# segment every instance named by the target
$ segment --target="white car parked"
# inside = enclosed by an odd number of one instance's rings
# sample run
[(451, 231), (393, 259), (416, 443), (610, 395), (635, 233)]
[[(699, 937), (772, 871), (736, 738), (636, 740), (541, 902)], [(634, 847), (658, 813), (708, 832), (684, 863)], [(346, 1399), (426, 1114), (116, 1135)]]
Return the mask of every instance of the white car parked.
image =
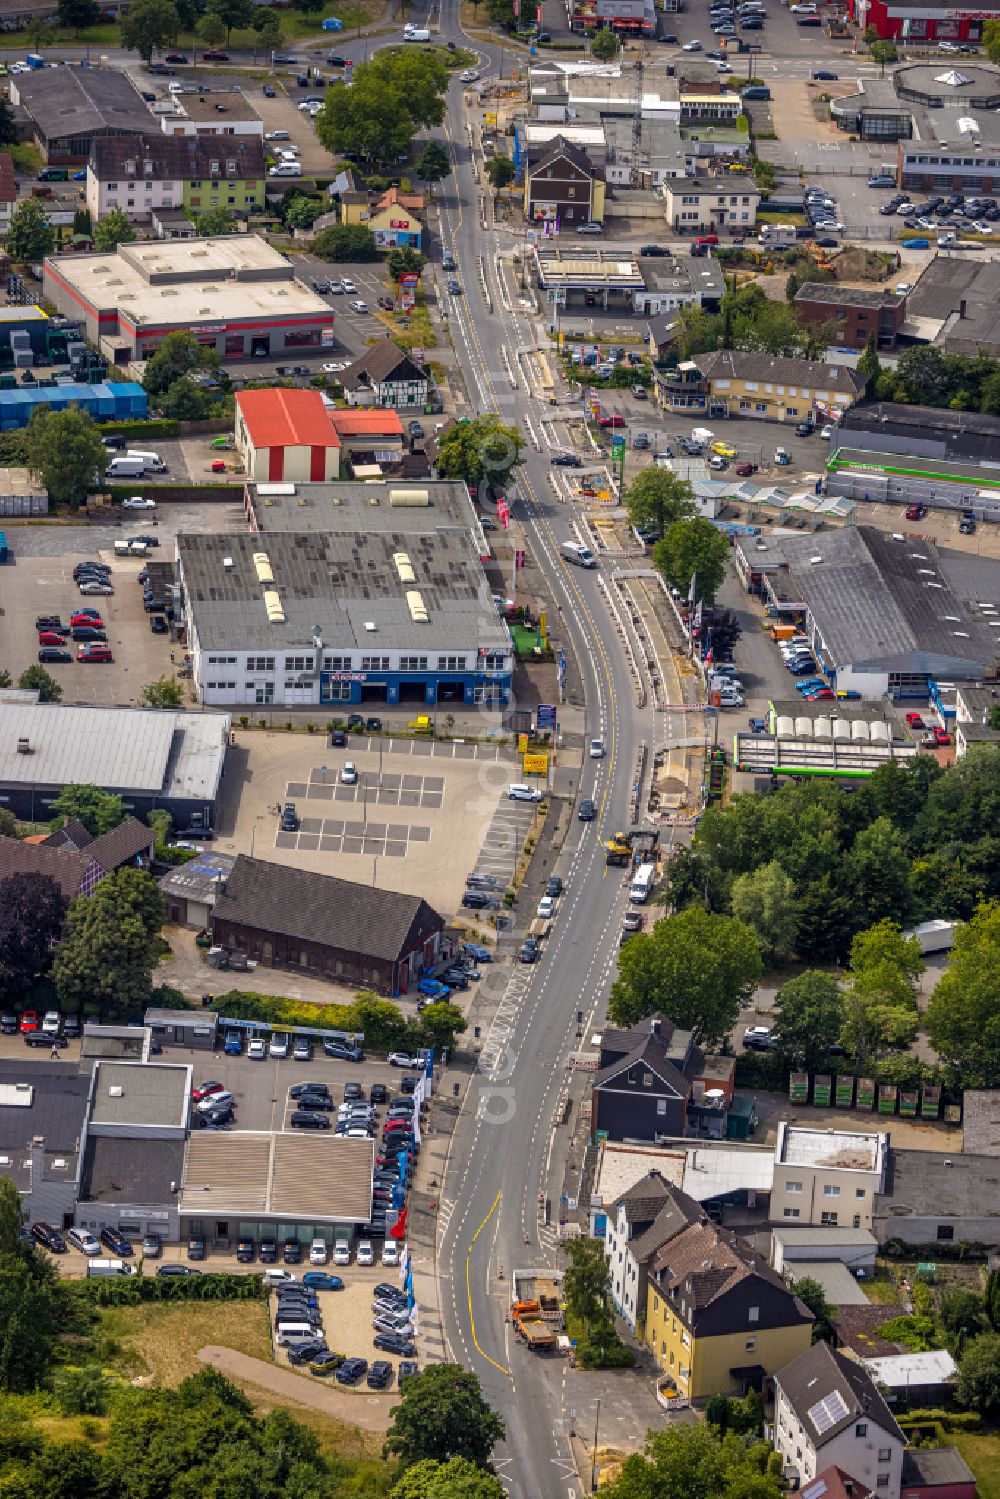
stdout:
[(122, 509), (154, 511), (156, 508), (156, 501), (151, 498), (142, 496), (129, 496), (122, 500)]
[(359, 1243), (357, 1251), (357, 1264), (360, 1266), (371, 1266), (375, 1264), (375, 1259), (373, 1247), (370, 1241), (364, 1240)]
[(540, 790), (522, 783), (510, 783), (507, 790), (508, 799), (532, 802), (538, 802), (542, 800), (542, 794)]
[(247, 1053), (248, 1059), (255, 1060), (262, 1060), (266, 1058), (266, 1049), (265, 1042), (260, 1038), (254, 1038), (248, 1043)]
[(309, 1262), (313, 1265), (325, 1265), (328, 1260), (328, 1247), (324, 1239), (320, 1238), (314, 1238), (311, 1245), (309, 1253)]

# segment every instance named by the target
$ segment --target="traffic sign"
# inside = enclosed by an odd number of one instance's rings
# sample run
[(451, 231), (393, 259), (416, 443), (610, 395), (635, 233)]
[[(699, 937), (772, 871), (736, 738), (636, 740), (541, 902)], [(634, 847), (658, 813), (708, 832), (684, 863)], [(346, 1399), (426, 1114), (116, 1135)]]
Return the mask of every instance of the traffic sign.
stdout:
[(556, 726), (557, 712), (557, 705), (540, 703), (536, 709), (536, 721), (538, 730), (554, 730)]

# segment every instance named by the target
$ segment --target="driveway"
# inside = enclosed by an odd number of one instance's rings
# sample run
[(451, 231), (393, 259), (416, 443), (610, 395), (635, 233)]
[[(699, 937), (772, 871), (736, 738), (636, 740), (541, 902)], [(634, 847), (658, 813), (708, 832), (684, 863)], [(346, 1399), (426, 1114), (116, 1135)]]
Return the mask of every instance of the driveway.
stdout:
[(218, 1346), (210, 1345), (198, 1350), (198, 1358), (230, 1378), (273, 1394), (283, 1403), (306, 1406), (328, 1416), (368, 1431), (385, 1432), (390, 1424), (391, 1403), (381, 1394), (343, 1391), (335, 1385), (306, 1380), (288, 1369), (278, 1368), (261, 1360)]

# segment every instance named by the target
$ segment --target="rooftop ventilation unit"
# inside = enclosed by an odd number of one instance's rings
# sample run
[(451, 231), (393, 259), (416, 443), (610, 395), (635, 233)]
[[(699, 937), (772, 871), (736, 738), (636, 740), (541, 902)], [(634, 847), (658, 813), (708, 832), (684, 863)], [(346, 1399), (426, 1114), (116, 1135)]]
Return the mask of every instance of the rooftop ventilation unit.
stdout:
[(429, 621), (429, 615), (420, 592), (415, 590), (410, 590), (405, 594), (412, 620), (416, 623), (425, 623)]
[(263, 598), (269, 624), (280, 624), (285, 622), (286, 618), (281, 601), (280, 596), (276, 590), (270, 589), (265, 589)]
[(120, 1098), (124, 1096), (124, 1090), (120, 1085), (110, 1086), (108, 1091), (111, 1098)]
[(409, 557), (404, 551), (393, 554), (393, 561), (400, 581), (405, 584), (415, 582), (415, 573)]
[(234, 559), (230, 556), (225, 556), (223, 559), (223, 566), (224, 570), (229, 571), (234, 568)]
[(29, 738), (25, 737), (20, 737), (17, 742), (17, 753), (20, 755), (29, 755), (33, 753)]
[(261, 584), (273, 583), (274, 579), (273, 571), (267, 553), (257, 551), (253, 556), (253, 560), (258, 579)]

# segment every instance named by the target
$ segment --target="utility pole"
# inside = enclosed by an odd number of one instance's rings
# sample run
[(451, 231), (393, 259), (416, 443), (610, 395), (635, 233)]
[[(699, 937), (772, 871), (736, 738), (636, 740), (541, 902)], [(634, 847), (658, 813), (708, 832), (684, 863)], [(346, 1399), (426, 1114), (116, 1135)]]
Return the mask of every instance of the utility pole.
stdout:
[(591, 1493), (597, 1492), (597, 1462), (598, 1436), (600, 1409), (600, 1398), (596, 1403), (596, 1408), (592, 1462), (591, 1485)]

